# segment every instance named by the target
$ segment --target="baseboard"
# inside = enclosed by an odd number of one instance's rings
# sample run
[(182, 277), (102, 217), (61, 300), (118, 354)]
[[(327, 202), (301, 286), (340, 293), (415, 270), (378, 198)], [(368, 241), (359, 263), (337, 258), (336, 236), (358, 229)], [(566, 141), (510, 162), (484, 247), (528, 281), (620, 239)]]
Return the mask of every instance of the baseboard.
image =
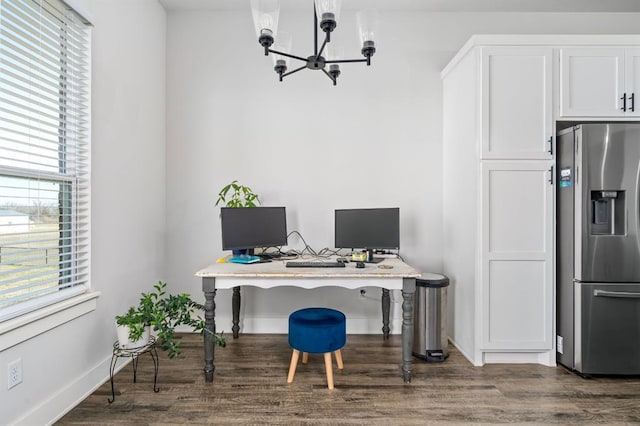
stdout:
[(555, 357), (550, 357), (548, 352), (483, 352), (484, 363), (489, 364), (522, 364), (526, 363), (543, 365), (551, 367), (556, 367)]
[[(54, 423), (89, 396), (102, 385), (109, 380), (109, 374), (110, 368), (111, 354), (95, 367), (78, 378), (52, 395), (46, 400), (26, 413), (12, 424), (17, 425), (49, 425)], [(123, 359), (117, 363), (116, 373), (124, 367), (130, 363), (130, 359)], [(104, 405), (108, 404), (106, 397)]]

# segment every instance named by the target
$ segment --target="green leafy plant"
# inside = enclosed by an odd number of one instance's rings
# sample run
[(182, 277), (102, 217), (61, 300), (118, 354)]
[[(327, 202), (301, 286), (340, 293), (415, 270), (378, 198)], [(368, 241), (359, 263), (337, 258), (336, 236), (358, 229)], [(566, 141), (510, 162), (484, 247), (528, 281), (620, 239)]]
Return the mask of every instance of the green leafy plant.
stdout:
[(226, 207), (256, 207), (260, 202), (257, 196), (250, 187), (241, 185), (235, 180), (229, 184), (224, 186), (218, 194), (218, 198), (216, 202), (216, 206), (223, 202)]
[(116, 316), (116, 321), (117, 325), (129, 327), (129, 338), (131, 341), (135, 341), (139, 340), (142, 336), (145, 328), (149, 325), (144, 316), (136, 307), (130, 307), (126, 313), (122, 315)]
[(155, 291), (147, 293), (142, 293), (138, 306), (130, 308), (125, 314), (116, 316), (116, 324), (129, 326), (129, 337), (133, 342), (141, 337), (146, 326), (150, 326), (156, 332), (162, 348), (170, 358), (175, 358), (181, 353), (180, 346), (180, 341), (175, 339), (175, 329), (182, 325), (190, 326), (193, 330), (202, 334), (209, 333), (214, 337), (215, 343), (222, 347), (226, 347), (226, 339), (212, 331), (207, 329), (205, 320), (196, 313), (204, 311), (204, 306), (192, 300), (189, 294), (167, 295), (165, 291), (167, 283), (160, 281), (153, 286)]

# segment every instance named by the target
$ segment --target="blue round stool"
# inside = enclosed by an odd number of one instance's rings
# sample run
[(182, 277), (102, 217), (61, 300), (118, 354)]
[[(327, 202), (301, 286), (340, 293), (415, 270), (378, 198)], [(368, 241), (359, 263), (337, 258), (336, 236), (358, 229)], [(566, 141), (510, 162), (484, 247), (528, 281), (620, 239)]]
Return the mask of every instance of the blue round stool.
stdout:
[(334, 352), (339, 370), (343, 369), (342, 357), (340, 349), (346, 344), (346, 317), (342, 312), (332, 309), (315, 307), (302, 309), (294, 312), (289, 316), (289, 344), (293, 349), (287, 382), (291, 383), (294, 377), (300, 352), (304, 353), (302, 363), (307, 364), (309, 353), (322, 353), (324, 356), (327, 379), (329, 389), (334, 389), (331, 353)]

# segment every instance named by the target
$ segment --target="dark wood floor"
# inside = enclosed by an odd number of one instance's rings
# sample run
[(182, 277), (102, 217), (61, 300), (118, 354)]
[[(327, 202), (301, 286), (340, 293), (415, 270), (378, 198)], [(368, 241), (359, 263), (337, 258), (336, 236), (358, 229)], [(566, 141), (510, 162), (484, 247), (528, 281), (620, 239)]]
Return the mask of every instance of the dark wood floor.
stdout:
[(216, 367), (214, 383), (205, 383), (202, 371), (204, 357), (201, 337), (197, 335), (182, 335), (183, 353), (179, 359), (169, 360), (163, 353), (160, 357), (159, 394), (152, 391), (152, 360), (147, 354), (139, 360), (137, 384), (132, 384), (132, 366), (128, 365), (115, 376), (116, 400), (110, 405), (107, 400), (111, 393), (108, 381), (60, 420), (58, 425), (114, 425), (235, 424), (384, 425), (463, 424), (529, 423), (582, 424), (640, 424), (640, 378), (599, 378), (585, 379), (561, 367), (553, 368), (536, 365), (490, 365), (475, 368), (454, 348), (450, 346), (451, 355), (445, 363), (435, 364), (414, 360), (414, 379), (408, 385), (402, 381), (400, 369), (401, 349), (399, 336), (393, 336), (385, 343), (379, 335), (350, 335), (343, 350), (344, 374), (335, 374), (335, 390), (329, 391), (326, 386), (323, 360), (320, 355), (311, 355), (308, 366), (299, 366), (293, 384), (285, 383), (291, 354), (286, 335), (243, 335), (223, 349), (216, 348)]

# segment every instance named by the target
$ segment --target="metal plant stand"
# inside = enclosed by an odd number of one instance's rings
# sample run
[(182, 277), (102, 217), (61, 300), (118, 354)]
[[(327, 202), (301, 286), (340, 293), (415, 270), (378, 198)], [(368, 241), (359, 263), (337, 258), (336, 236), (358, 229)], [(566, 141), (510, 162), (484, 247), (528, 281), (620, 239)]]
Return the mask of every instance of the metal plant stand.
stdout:
[(151, 336), (148, 344), (140, 347), (132, 348), (122, 348), (118, 341), (114, 342), (113, 347), (113, 353), (110, 368), (110, 378), (112, 397), (107, 399), (110, 404), (115, 400), (114, 380), (113, 380), (116, 363), (119, 358), (132, 358), (133, 368), (133, 382), (136, 383), (137, 373), (138, 357), (145, 353), (149, 353), (153, 359), (154, 367), (154, 381), (153, 388), (154, 392), (159, 392), (159, 388), (157, 386), (157, 378), (159, 363), (156, 347), (156, 341), (155, 337)]

